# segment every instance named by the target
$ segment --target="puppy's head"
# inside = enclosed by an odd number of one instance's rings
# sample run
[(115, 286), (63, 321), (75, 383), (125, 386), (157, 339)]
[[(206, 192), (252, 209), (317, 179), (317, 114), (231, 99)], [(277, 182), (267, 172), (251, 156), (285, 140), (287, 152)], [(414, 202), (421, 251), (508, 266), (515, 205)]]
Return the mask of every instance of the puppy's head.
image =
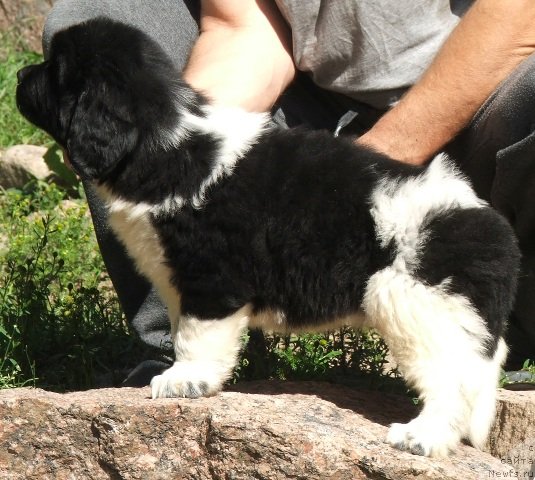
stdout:
[(178, 112), (193, 94), (180, 80), (178, 73), (165, 53), (148, 37), (134, 28), (105, 19), (99, 18), (69, 28), (56, 34), (52, 41), (49, 59), (41, 64), (26, 67), (18, 72), (17, 105), (21, 113), (30, 121), (50, 134), (67, 152), (74, 168), (84, 179), (104, 180), (134, 150), (157, 142), (162, 133), (176, 127)]

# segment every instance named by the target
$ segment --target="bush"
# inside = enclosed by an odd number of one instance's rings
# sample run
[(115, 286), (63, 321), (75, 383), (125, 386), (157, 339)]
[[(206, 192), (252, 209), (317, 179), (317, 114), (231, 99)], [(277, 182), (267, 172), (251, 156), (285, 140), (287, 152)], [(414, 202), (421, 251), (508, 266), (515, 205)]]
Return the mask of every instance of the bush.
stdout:
[(357, 331), (346, 327), (333, 332), (282, 336), (275, 334), (266, 334), (259, 330), (250, 330), (244, 339), (244, 349), (241, 360), (235, 372), (233, 382), (264, 379), (303, 380), (318, 380), (342, 383), (347, 385), (394, 390), (405, 389), (397, 369), (388, 363), (388, 349), (383, 341), (375, 331)]
[(0, 353), (2, 386), (6, 387), (30, 383), (55, 389), (75, 389), (88, 388), (95, 385), (99, 375), (115, 373), (118, 366), (126, 366), (135, 351), (134, 342), (114, 294), (107, 282), (103, 264), (97, 248), (85, 202), (70, 200), (67, 207), (62, 202), (66, 194), (59, 187), (41, 182), (32, 182), (24, 191), (14, 190), (3, 191), (0, 197), (0, 228), (5, 236), (0, 254), (2, 265), (0, 273)]

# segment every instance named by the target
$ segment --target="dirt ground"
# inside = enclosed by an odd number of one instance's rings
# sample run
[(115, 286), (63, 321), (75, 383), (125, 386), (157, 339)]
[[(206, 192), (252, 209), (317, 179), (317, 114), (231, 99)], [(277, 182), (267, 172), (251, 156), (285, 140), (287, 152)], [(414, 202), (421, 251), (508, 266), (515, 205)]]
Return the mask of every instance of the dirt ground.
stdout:
[(0, 32), (12, 29), (26, 40), (28, 47), (37, 52), (41, 52), (41, 32), (45, 17), (55, 0), (0, 0)]

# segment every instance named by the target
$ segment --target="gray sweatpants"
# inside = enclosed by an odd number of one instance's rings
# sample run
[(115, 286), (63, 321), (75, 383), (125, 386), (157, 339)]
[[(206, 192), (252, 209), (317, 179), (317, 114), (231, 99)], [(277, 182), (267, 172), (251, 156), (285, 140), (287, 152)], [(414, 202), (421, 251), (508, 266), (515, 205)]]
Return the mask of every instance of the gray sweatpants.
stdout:
[[(508, 342), (511, 348), (510, 367), (518, 368), (522, 360), (535, 357), (535, 56), (531, 56), (494, 92), (469, 125), (446, 149), (471, 179), (478, 194), (506, 216), (516, 231), (524, 257), (522, 274), (516, 308), (510, 321)], [(59, 0), (53, 7), (48, 17), (43, 34), (43, 47), (46, 57), (54, 33), (71, 25), (98, 16), (106, 16), (140, 28), (157, 41), (180, 69), (186, 63), (190, 50), (198, 35), (199, 1), (165, 0)], [(168, 354), (173, 354), (166, 311), (156, 294), (147, 282), (136, 273), (130, 260), (107, 226), (105, 209), (90, 188), (86, 188), (87, 195), (101, 252), (125, 313), (144, 343)], [(342, 115), (349, 110), (357, 111), (357, 117), (345, 130), (354, 133), (363, 133), (384, 113), (342, 96), (319, 89), (305, 75), (300, 75), (283, 96), (273, 112), (275, 120), (281, 126), (306, 125), (311, 128), (335, 129)]]

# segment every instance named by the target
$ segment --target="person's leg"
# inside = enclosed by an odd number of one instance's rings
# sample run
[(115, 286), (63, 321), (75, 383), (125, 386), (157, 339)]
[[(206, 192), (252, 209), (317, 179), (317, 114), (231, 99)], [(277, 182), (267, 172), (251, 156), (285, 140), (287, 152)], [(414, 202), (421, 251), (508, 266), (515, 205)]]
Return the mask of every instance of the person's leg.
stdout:
[[(193, 44), (198, 35), (199, 2), (193, 0), (189, 1), (168, 0), (162, 1), (138, 0), (60, 0), (54, 4), (47, 18), (43, 33), (43, 50), (46, 58), (48, 56), (52, 37), (57, 32), (75, 24), (100, 16), (108, 17), (139, 28), (157, 41), (173, 60), (179, 69), (183, 68)], [(108, 271), (128, 321), (132, 324), (144, 344), (169, 357), (173, 355), (173, 348), (169, 331), (170, 327), (167, 312), (160, 299), (147, 281), (137, 273), (132, 262), (107, 225), (107, 213), (103, 204), (90, 188), (86, 187), (86, 192), (100, 249)], [(134, 371), (128, 381), (131, 386), (148, 384), (153, 375), (168, 367), (170, 361), (149, 361)]]
[(476, 115), (471, 123), (447, 149), (470, 178), (478, 195), (488, 201), (509, 220), (515, 230), (523, 256), (521, 273), (515, 310), (510, 320), (507, 339), (510, 349), (508, 368), (519, 368), (526, 358), (535, 359), (535, 55), (532, 55), (497, 89)]
[(198, 23), (200, 12), (200, 0), (58, 0), (53, 6), (47, 17), (42, 36), (43, 52), (47, 58), (52, 37), (57, 32), (75, 24), (100, 16), (110, 18), (138, 28), (153, 38), (174, 61), (177, 68), (182, 69), (186, 62), (192, 46), (198, 35)]

